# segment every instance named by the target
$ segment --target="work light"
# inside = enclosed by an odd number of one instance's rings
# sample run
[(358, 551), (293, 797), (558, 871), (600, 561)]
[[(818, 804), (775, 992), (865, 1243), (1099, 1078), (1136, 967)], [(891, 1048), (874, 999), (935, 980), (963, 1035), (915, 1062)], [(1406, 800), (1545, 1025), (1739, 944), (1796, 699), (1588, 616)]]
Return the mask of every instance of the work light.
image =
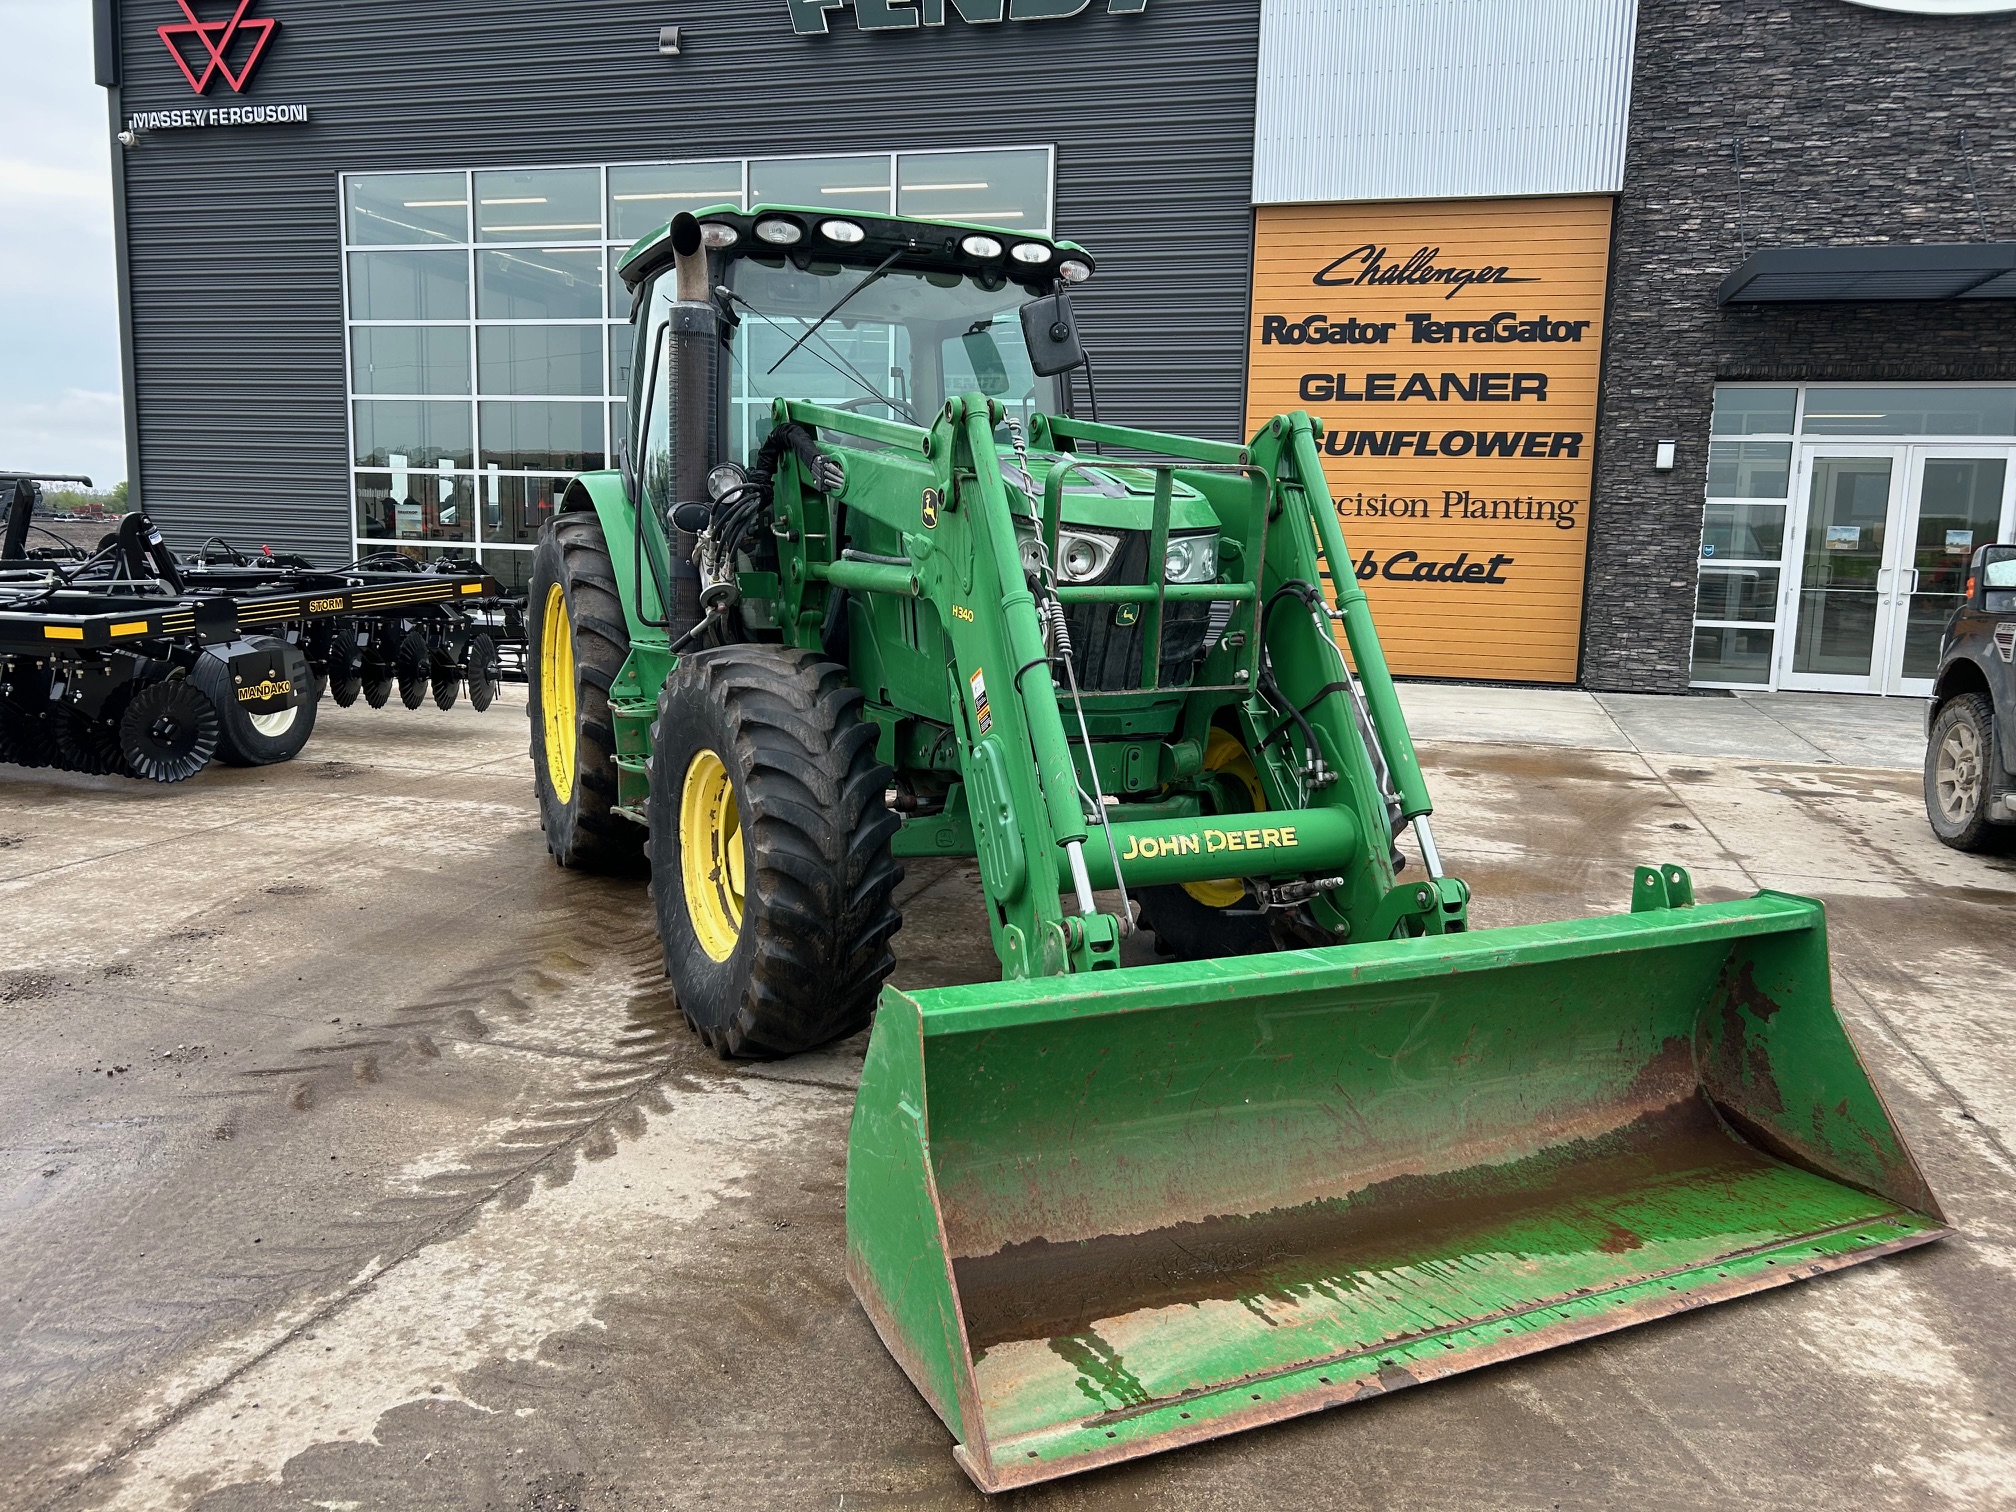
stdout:
[(1217, 534), (1186, 535), (1168, 538), (1165, 556), (1165, 581), (1171, 583), (1196, 583), (1213, 581), (1217, 574)]
[(1058, 539), (1058, 565), (1065, 579), (1073, 583), (1089, 582), (1102, 576), (1110, 563), (1119, 545), (1118, 538), (1100, 533), (1061, 530)]
[(961, 241), (960, 246), (966, 253), (977, 258), (991, 259), (1002, 255), (1003, 249), (1001, 242), (991, 237), (980, 235), (969, 235)]
[(773, 245), (782, 246), (794, 245), (803, 239), (803, 229), (794, 222), (778, 218), (759, 221), (755, 227), (755, 235), (760, 240)]

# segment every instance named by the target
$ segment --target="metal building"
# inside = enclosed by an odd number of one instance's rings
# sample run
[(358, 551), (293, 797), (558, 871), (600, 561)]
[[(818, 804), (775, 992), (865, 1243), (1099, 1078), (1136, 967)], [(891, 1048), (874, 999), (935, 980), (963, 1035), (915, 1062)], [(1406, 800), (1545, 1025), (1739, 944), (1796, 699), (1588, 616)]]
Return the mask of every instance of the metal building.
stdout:
[[(1767, 10), (1706, 0), (624, 0), (560, 7), (538, 0), (95, 0), (114, 154), (133, 490), (179, 540), (219, 534), (338, 561), (370, 548), (478, 554), (505, 581), (522, 581), (531, 542), (566, 476), (607, 462), (622, 422), (625, 303), (609, 277), (613, 253), (682, 204), (778, 198), (1047, 228), (1092, 247), (1101, 271), (1077, 296), (1106, 417), (1229, 438), (1290, 407), (1322, 417), (1332, 492), (1398, 672), (1671, 691), (1698, 685), (1916, 692), (1967, 541), (2016, 535), (2016, 147), (2009, 70), (2016, 1), (1784, 0)], [(1828, 265), (1840, 247), (1874, 263)]]

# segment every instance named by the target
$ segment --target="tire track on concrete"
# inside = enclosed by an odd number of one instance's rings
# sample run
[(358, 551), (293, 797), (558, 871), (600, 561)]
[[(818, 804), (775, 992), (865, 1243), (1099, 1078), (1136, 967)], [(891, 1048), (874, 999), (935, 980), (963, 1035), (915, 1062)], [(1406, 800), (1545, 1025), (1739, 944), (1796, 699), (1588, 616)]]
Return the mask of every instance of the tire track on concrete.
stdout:
[[(367, 1212), (327, 1227), (315, 1242), (277, 1245), (286, 1273), (314, 1279), (338, 1270), (348, 1279), (301, 1304), (280, 1308), (266, 1325), (210, 1351), (157, 1389), (154, 1401), (128, 1414), (43, 1507), (67, 1506), (116, 1475), (120, 1465), (428, 1249), (468, 1227), (494, 1201), (513, 1208), (530, 1198), (536, 1184), (565, 1185), (582, 1162), (601, 1161), (644, 1132), (650, 1114), (670, 1111), (669, 1091), (715, 1088), (737, 1079), (693, 1042), (661, 976), (655, 938), (648, 929), (614, 923), (602, 909), (575, 908), (539, 921), (518, 937), (539, 965), (530, 971), (504, 964), (474, 968), (378, 1025), (360, 1041), (340, 1036), (295, 1051), (295, 1064), (242, 1071), (245, 1077), (299, 1076), (298, 1086), (354, 1078), (354, 1051), (438, 1035), (476, 1055), (532, 1054), (577, 1068), (568, 1083), (503, 1121), (487, 1145), (459, 1153), (455, 1168), (421, 1173), (404, 1191), (382, 1192)], [(536, 1021), (541, 1011), (585, 996), (622, 1005), (600, 1051), (548, 1045), (515, 1052), (493, 1041), (486, 1013), (503, 1020)], [(605, 925), (607, 948), (583, 951), (579, 925), (590, 914)], [(231, 1277), (194, 1276), (191, 1291), (213, 1301)], [(159, 1311), (130, 1325), (159, 1328)], [(156, 1298), (148, 1306), (175, 1308), (176, 1299)]]

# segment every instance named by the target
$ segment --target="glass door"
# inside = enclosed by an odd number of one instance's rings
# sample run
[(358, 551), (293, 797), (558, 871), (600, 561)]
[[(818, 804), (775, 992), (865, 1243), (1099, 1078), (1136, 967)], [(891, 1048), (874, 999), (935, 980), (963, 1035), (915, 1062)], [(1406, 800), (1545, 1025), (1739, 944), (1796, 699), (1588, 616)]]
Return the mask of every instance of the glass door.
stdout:
[(1801, 543), (1790, 587), (1793, 635), (1780, 638), (1780, 688), (1819, 691), (1878, 692), (1887, 678), (1895, 577), (1893, 524), (1906, 471), (1907, 447), (1868, 447), (1809, 453), (1802, 469), (1804, 486), (1794, 492), (1800, 518), (1796, 537)]
[(1883, 691), (1929, 697), (1944, 627), (1963, 597), (1967, 566), (1976, 547), (2010, 537), (2011, 487), (2016, 478), (2006, 448), (1957, 447), (1913, 447), (1892, 565), (1885, 573), (1885, 607), (1891, 622)]

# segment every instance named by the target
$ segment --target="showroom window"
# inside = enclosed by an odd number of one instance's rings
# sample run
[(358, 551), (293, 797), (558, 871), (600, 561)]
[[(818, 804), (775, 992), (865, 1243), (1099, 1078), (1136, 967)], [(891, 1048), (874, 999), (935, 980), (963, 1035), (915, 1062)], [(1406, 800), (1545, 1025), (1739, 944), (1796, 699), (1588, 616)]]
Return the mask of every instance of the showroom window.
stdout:
[[(354, 526), (358, 554), (393, 548), (411, 555), (479, 552), (485, 569), (522, 591), (537, 533), (575, 473), (612, 466), (629, 380), (628, 296), (613, 271), (625, 248), (684, 208), (790, 202), (992, 224), (1046, 235), (1052, 227), (1053, 152), (1042, 147), (342, 176), (341, 185)], [(766, 402), (743, 399), (736, 407), (739, 432)]]
[(1945, 625), (1962, 599), (1969, 561), (1979, 546), (2016, 535), (2016, 385), (1900, 384), (1729, 385), (1715, 389), (1697, 580), (1691, 679), (1697, 686), (1924, 696), (1930, 693)]
[(1695, 614), (1692, 679), (1697, 685), (1767, 685), (1771, 679), (1798, 395), (1797, 387), (1722, 387), (1715, 389)]

